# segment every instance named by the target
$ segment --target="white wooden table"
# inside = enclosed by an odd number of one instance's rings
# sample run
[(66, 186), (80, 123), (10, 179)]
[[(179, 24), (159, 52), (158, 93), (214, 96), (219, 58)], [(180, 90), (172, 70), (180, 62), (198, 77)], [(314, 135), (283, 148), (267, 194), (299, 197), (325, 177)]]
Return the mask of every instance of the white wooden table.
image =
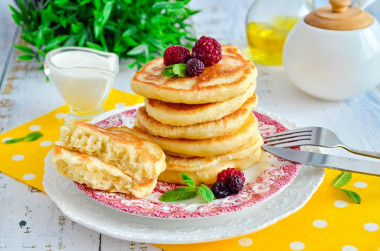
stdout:
[[(43, 193), (9, 177), (0, 173), (0, 250), (21, 250), (34, 248), (36, 250), (160, 250), (152, 245), (118, 240), (95, 232), (73, 222), (64, 216), (51, 200)], [(291, 84), (285, 75), (282, 67), (269, 67), (258, 65), (259, 72), (257, 92), (259, 99), (259, 106), (281, 116), (295, 121), (303, 126), (313, 125), (326, 127), (336, 132), (348, 144), (355, 148), (373, 151), (380, 151), (380, 87), (369, 93), (345, 102), (327, 102), (315, 99), (303, 93)], [(46, 83), (43, 72), (36, 69), (36, 64), (17, 60), (19, 53), (10, 46), (19, 43), (19, 32), (12, 20), (7, 6), (11, 0), (1, 0), (0, 5), (0, 133), (20, 125), (46, 113), (63, 104), (62, 100), (52, 83)], [(212, 1), (192, 0), (191, 7), (204, 10), (193, 19), (197, 37), (206, 34), (215, 38), (223, 44), (233, 44), (242, 48), (246, 48), (245, 27), (245, 16), (249, 7), (253, 0), (245, 1), (216, 0)], [(134, 72), (121, 65), (121, 71), (115, 82), (115, 87), (130, 93), (129, 80)], [(380, 4), (378, 0), (371, 8), (372, 13), (380, 19)]]

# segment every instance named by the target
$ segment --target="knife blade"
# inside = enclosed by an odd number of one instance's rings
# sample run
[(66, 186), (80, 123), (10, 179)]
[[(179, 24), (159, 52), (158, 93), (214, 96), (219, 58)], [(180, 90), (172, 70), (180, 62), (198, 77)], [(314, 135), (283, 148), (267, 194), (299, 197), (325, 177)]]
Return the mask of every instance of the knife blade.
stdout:
[(266, 151), (272, 154), (287, 160), (304, 164), (313, 166), (330, 168), (344, 171), (348, 171), (379, 176), (380, 176), (380, 162), (376, 162), (364, 160), (325, 154), (305, 151), (297, 150), (286, 148), (263, 145), (262, 148)]

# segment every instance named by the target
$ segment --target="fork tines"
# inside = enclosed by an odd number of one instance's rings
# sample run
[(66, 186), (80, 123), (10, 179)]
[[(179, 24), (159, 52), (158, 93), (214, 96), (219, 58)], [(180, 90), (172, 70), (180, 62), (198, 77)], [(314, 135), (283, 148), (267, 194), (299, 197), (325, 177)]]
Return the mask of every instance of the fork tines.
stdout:
[(291, 147), (303, 145), (310, 143), (312, 136), (313, 128), (309, 127), (305, 127), (307, 128), (301, 128), (282, 132), (274, 134), (264, 137), (264, 143), (269, 146)]

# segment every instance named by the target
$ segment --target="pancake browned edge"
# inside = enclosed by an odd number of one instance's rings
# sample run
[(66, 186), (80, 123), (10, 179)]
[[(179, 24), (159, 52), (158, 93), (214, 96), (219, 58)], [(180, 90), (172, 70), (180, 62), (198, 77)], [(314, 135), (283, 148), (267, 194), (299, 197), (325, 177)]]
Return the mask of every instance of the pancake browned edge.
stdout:
[(159, 176), (158, 180), (173, 183), (184, 184), (180, 175), (184, 172), (192, 178), (196, 184), (204, 183), (207, 184), (213, 184), (216, 180), (218, 172), (228, 168), (236, 168), (242, 170), (250, 168), (260, 160), (262, 152), (261, 147), (263, 141), (258, 131), (246, 144), (235, 150), (226, 154), (208, 157), (186, 157), (186, 158), (167, 155), (166, 161), (167, 163), (167, 169)]
[(110, 192), (119, 192), (131, 195), (135, 197), (139, 198), (150, 195), (157, 183), (157, 179), (148, 179), (137, 182), (114, 165), (108, 164), (103, 162), (96, 157), (90, 156), (89, 155), (67, 150), (59, 146), (54, 146), (52, 156), (52, 160), (56, 165), (57, 172), (66, 177), (81, 184), (84, 184), (88, 187)]
[(257, 98), (256, 95), (250, 98), (236, 111), (218, 120), (186, 126), (178, 126), (163, 124), (148, 115), (144, 106), (139, 108), (137, 114), (137, 119), (141, 126), (142, 126), (152, 135), (170, 138), (204, 139), (212, 138), (230, 134), (238, 130), (244, 123), (253, 109), (257, 104)]
[(206, 68), (202, 74), (196, 77), (169, 77), (163, 76), (161, 72), (165, 69), (162, 57), (154, 59), (146, 64), (136, 73), (131, 81), (131, 89), (138, 94), (148, 98), (161, 100), (166, 102), (192, 104), (199, 104), (219, 102), (235, 97), (246, 91), (250, 84), (254, 82), (257, 76), (257, 70), (253, 63), (242, 55), (237, 47), (227, 45), (222, 45), (222, 59), (216, 64)]
[(94, 125), (89, 124), (78, 121), (72, 121), (61, 127), (61, 134), (60, 139), (56, 144), (66, 149), (95, 156), (102, 161), (116, 166), (122, 171), (132, 177), (135, 181), (139, 181), (147, 179), (155, 178), (166, 168), (165, 155), (160, 147), (150, 140), (146, 135), (125, 127), (103, 129)]
[[(251, 113), (241, 128), (237, 131), (232, 134), (209, 139), (174, 139), (151, 135), (150, 138), (165, 151), (169, 151), (175, 153), (183, 155), (204, 157), (217, 155), (227, 153), (245, 144), (253, 135), (258, 129), (258, 123), (256, 117)], [(145, 128), (141, 127), (137, 121), (136, 121), (134, 129), (144, 132), (149, 135)]]
[(256, 83), (254, 81), (244, 93), (233, 98), (220, 102), (213, 103), (192, 105), (179, 103), (170, 103), (152, 99), (145, 99), (146, 110), (149, 115), (156, 120), (164, 124), (179, 126), (184, 126), (197, 124), (199, 123), (217, 120), (234, 112), (240, 108), (247, 100), (253, 96), (256, 87)]

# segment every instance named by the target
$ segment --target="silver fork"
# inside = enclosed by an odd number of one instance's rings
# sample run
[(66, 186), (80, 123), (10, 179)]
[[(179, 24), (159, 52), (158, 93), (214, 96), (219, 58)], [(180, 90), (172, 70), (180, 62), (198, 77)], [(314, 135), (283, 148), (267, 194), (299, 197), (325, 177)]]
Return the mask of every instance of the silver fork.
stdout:
[(269, 146), (288, 147), (293, 147), (306, 145), (317, 146), (325, 147), (330, 148), (340, 147), (352, 153), (364, 156), (373, 158), (380, 159), (380, 153), (367, 151), (359, 150), (354, 149), (347, 146), (339, 139), (335, 133), (325, 128), (319, 127), (304, 127), (306, 128), (301, 128), (278, 133), (274, 134), (264, 137), (264, 143)]

